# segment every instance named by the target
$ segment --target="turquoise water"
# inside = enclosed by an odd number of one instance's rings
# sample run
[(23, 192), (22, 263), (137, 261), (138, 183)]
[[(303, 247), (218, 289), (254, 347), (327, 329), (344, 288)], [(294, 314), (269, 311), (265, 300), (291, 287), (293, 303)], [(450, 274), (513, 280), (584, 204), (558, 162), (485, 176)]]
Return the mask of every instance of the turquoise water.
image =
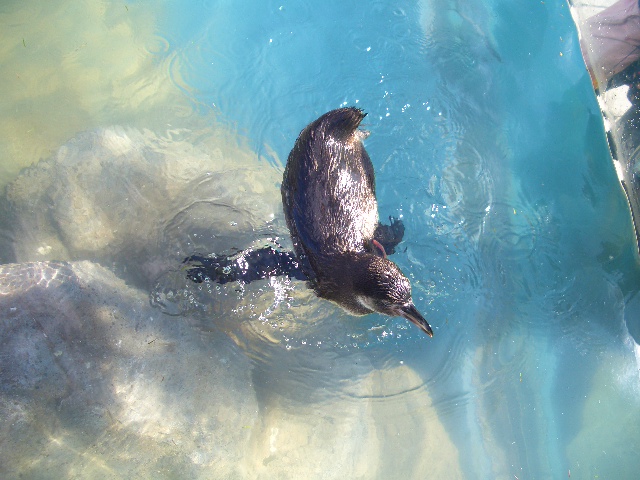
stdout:
[[(254, 183), (264, 178), (265, 197), (278, 196), (278, 177), (299, 130), (326, 110), (354, 104), (368, 112), (365, 128), (372, 133), (365, 143), (375, 168), (380, 215), (402, 217), (406, 227), (405, 239), (393, 259), (412, 280), (414, 302), (435, 329), (433, 340), (402, 320), (372, 316), (354, 319), (307, 293), (302, 283), (250, 285), (242, 295), (229, 293), (213, 315), (211, 307), (191, 325), (205, 336), (217, 335), (220, 322), (248, 359), (265, 438), (291, 437), (288, 451), (251, 449), (264, 478), (383, 478), (633, 478), (640, 465), (640, 383), (637, 341), (640, 337), (637, 291), (640, 279), (628, 209), (609, 157), (600, 113), (580, 52), (576, 32), (566, 2), (552, 1), (521, 4), (508, 1), (425, 1), (361, 2), (181, 2), (156, 8), (147, 1), (96, 9), (101, 26), (131, 25), (132, 56), (146, 59), (138, 69), (113, 70), (114, 79), (132, 75), (116, 98), (74, 115), (73, 130), (51, 133), (41, 150), (53, 150), (77, 133), (115, 123), (153, 129), (181, 124), (201, 129), (222, 128), (241, 138), (233, 141), (252, 152)], [(284, 237), (276, 200), (276, 227), (255, 221), (239, 241), (231, 237), (226, 247), (243, 247), (274, 232)], [(18, 107), (24, 113), (24, 100), (8, 100), (4, 114)], [(176, 259), (199, 246), (196, 240), (179, 248)], [(218, 303), (218, 295), (203, 293), (199, 304)], [(159, 76), (154, 94), (141, 94)], [(233, 191), (235, 183), (221, 179), (223, 188)], [(40, 119), (42, 137), (51, 129)], [(4, 172), (17, 170), (2, 159)], [(259, 210), (259, 200), (242, 208)], [(340, 453), (354, 457), (351, 464)]]

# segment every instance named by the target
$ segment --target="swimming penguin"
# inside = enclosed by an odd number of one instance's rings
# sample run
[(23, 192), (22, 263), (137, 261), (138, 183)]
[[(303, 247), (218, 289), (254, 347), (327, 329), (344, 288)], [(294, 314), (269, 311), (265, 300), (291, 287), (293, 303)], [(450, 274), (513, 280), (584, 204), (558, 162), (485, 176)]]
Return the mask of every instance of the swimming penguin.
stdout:
[(213, 255), (206, 257), (195, 255), (184, 260), (192, 266), (186, 274), (194, 281), (201, 282), (208, 278), (219, 283), (239, 280), (245, 282), (282, 274), (305, 280), (318, 296), (334, 302), (352, 314), (363, 315), (376, 312), (391, 316), (401, 316), (409, 320), (431, 337), (434, 331), (412, 303), (410, 282), (397, 266), (386, 257), (402, 239), (405, 229), (400, 220), (391, 219), (391, 225), (379, 224), (373, 166), (362, 142), (368, 133), (358, 128), (366, 113), (354, 107), (330, 111), (311, 123), (300, 133), (288, 158), (281, 189), (285, 217), (292, 239), (295, 253), (278, 251), (270, 247), (246, 251), (231, 257)]
[(397, 266), (387, 258), (385, 248), (374, 236), (379, 223), (373, 166), (361, 140), (369, 134), (357, 128), (367, 114), (356, 108), (342, 108), (325, 113), (301, 132), (288, 158), (281, 189), (285, 216), (295, 250), (311, 286), (319, 297), (333, 301), (352, 314), (361, 315), (377, 312), (392, 316), (402, 316), (414, 323), (431, 337), (434, 331), (412, 303), (410, 283)]

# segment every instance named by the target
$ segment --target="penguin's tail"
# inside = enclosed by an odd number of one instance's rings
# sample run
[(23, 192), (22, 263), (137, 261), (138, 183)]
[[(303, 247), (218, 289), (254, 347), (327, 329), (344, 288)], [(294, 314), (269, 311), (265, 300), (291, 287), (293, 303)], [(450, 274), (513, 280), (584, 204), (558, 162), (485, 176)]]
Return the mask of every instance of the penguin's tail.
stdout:
[(367, 114), (361, 109), (354, 107), (347, 107), (331, 111), (322, 116), (319, 123), (320, 127), (324, 129), (326, 133), (335, 138), (342, 141), (347, 141), (351, 140), (356, 132), (360, 141), (368, 136), (368, 132), (357, 129)]

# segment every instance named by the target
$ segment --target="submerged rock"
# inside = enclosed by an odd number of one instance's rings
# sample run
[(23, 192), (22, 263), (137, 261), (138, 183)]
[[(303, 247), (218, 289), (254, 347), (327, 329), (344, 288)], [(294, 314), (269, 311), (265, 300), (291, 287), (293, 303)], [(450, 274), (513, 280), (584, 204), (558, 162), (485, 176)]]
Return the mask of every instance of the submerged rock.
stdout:
[(197, 251), (204, 253), (227, 251), (232, 248), (245, 248), (258, 238), (275, 235), (270, 229), (274, 218), (281, 216), (280, 196), (277, 187), (281, 173), (267, 164), (261, 165), (255, 154), (212, 133), (205, 139), (188, 130), (170, 131), (163, 138), (150, 132), (111, 126), (97, 131), (80, 133), (57, 151), (52, 157), (26, 170), (8, 186), (2, 208), (5, 212), (2, 230), (8, 238), (13, 256), (4, 261), (17, 262), (52, 260), (92, 260), (113, 267), (118, 274), (144, 287), (168, 266)]
[[(324, 357), (333, 367), (324, 379), (316, 378), (315, 383), (342, 384), (343, 390), (338, 394), (325, 395), (319, 394), (304, 398), (286, 398), (283, 392), (264, 392), (263, 387), (256, 385), (259, 397), (266, 407), (252, 437), (250, 454), (246, 460), (248, 477), (257, 479), (288, 478), (340, 479), (347, 478), (444, 478), (453, 480), (464, 478), (459, 462), (459, 452), (437, 415), (437, 409), (425, 388), (422, 379), (410, 368), (402, 366), (377, 369), (372, 367), (365, 355), (359, 354), (338, 358), (334, 355)], [(322, 356), (316, 352), (316, 361)], [(345, 376), (341, 381), (336, 377)]]
[(1, 432), (0, 470), (2, 478), (68, 478), (76, 476), (86, 478), (140, 477), (220, 478), (237, 477), (257, 416), (257, 400), (252, 386), (249, 361), (226, 336), (213, 332), (206, 336), (182, 321), (160, 314), (149, 306), (146, 295), (127, 286), (106, 269), (88, 262), (70, 263), (42, 262), (0, 267), (0, 428)]

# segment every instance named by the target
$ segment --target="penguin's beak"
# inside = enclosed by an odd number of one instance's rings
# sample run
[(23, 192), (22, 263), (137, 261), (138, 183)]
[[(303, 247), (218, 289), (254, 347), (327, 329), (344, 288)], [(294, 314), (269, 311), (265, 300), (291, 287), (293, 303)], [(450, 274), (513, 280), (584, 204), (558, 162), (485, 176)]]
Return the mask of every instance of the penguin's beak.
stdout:
[(433, 338), (433, 330), (429, 324), (419, 312), (413, 304), (414, 303), (410, 303), (399, 308), (399, 315), (405, 318), (413, 323), (417, 326), (428, 335)]

